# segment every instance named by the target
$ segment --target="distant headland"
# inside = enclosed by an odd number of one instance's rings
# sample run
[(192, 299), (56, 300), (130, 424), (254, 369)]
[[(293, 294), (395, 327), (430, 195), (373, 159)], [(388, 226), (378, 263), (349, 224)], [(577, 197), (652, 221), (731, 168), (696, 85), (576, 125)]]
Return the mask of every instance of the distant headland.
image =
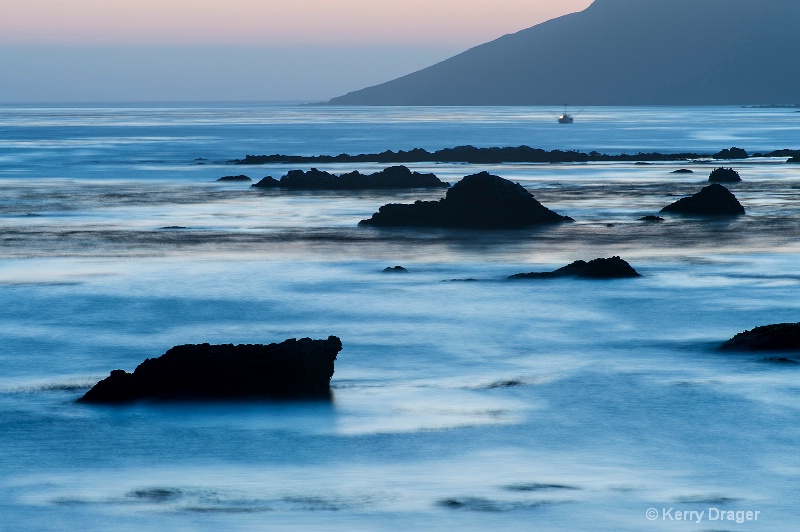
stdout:
[(434, 65), (388, 82), (331, 99), (328, 103), (335, 105), (563, 105), (796, 105), (800, 83), (800, 69), (795, 68), (796, 54), (800, 47), (800, 33), (796, 28), (800, 15), (800, 2), (789, 0), (596, 0), (587, 10), (557, 18), (481, 45)]

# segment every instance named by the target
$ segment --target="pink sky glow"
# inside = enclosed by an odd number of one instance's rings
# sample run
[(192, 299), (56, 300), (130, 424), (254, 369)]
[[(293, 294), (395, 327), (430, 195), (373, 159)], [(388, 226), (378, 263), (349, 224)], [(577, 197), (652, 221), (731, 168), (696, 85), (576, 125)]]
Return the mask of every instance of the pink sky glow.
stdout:
[(239, 44), (246, 45), (313, 44), (356, 45), (362, 44), (475, 45), (561, 15), (585, 9), (593, 0), (400, 0), (390, 2), (383, 0), (110, 0), (0, 0), (2, 4), (0, 23), (0, 44), (44, 45), (61, 44)]

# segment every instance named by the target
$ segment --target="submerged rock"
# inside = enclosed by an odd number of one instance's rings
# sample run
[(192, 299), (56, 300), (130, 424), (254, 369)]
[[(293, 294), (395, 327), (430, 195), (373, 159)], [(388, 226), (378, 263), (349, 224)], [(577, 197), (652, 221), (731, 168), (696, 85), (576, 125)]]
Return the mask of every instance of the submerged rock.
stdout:
[(403, 267), (398, 265), (393, 267), (388, 267), (383, 270), (384, 273), (408, 273), (407, 269)]
[(238, 175), (234, 176), (224, 176), (216, 180), (219, 182), (251, 182), (252, 180), (251, 178), (245, 175)]
[(694, 172), (693, 170), (689, 169), (678, 169), (673, 171), (670, 173), (677, 174), (693, 174)]
[(663, 218), (658, 216), (652, 215), (649, 215), (642, 217), (638, 220), (646, 222), (657, 223), (663, 222), (666, 220)]
[(714, 183), (734, 183), (742, 181), (740, 176), (737, 171), (736, 171), (731, 168), (720, 167), (715, 169), (710, 173), (708, 181)]
[(617, 256), (609, 258), (598, 258), (588, 262), (581, 260), (576, 261), (568, 265), (551, 272), (538, 272), (522, 273), (509, 276), (509, 279), (515, 280), (524, 279), (539, 279), (563, 277), (572, 277), (592, 279), (610, 279), (640, 277), (640, 274), (624, 260)]
[(343, 345), (338, 337), (330, 336), (327, 340), (293, 339), (267, 345), (214, 345), (204, 344), (175, 346), (160, 357), (146, 360), (131, 373), (120, 370), (113, 370), (109, 377), (99, 382), (81, 398), (80, 402), (97, 403), (117, 403), (146, 398), (164, 400), (246, 398), (254, 397), (275, 398), (330, 398), (330, 380), (334, 372), (334, 362)]
[(289, 172), (278, 181), (271, 177), (265, 178), (252, 186), (261, 188), (268, 187), (276, 187), (299, 190), (356, 190), (418, 188), (448, 188), (449, 184), (440, 180), (435, 174), (414, 172), (402, 166), (393, 166), (372, 174), (362, 174), (357, 171), (338, 175), (312, 168), (308, 171), (298, 170), (293, 170)]
[(683, 198), (663, 208), (660, 212), (691, 215), (710, 216), (732, 216), (741, 215), (745, 213), (744, 209), (733, 194), (726, 188), (719, 184), (715, 183), (705, 187), (699, 192), (689, 197)]
[(800, 164), (800, 157), (796, 156), (794, 157), (792, 157), (786, 161), (787, 163), (794, 164)]
[(718, 349), (734, 351), (800, 351), (800, 323), (782, 323), (757, 327), (753, 329), (737, 334), (732, 338), (721, 345)]
[(465, 177), (448, 191), (445, 198), (438, 201), (417, 201), (412, 204), (388, 204), (381, 207), (370, 219), (362, 220), (358, 225), (430, 227), (493, 229), (518, 228), (542, 224), (572, 221), (569, 217), (560, 215), (544, 207), (523, 186), (486, 172), (482, 172)]

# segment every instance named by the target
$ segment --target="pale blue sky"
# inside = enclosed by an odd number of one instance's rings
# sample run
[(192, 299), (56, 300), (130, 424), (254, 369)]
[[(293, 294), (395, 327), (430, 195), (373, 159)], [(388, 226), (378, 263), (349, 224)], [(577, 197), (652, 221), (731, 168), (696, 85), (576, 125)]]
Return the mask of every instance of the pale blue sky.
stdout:
[(292, 2), (268, 0), (174, 0), (170, 2), (147, 0), (0, 0), (0, 103), (147, 101), (325, 100), (355, 89), (380, 83), (436, 63), (470, 47), (558, 16), (586, 8), (592, 0), (429, 0), (405, 0), (391, 3), (372, 0), (296, 0)]

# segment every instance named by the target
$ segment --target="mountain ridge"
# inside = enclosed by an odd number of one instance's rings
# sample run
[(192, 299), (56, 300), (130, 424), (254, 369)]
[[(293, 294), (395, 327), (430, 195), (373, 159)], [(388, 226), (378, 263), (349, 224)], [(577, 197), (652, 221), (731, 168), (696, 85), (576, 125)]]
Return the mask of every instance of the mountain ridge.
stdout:
[(800, 33), (794, 29), (795, 20), (800, 20), (800, 0), (597, 0), (583, 11), (563, 16), (477, 46), (441, 62), (406, 76), (331, 99), (328, 103), (335, 105), (560, 105), (566, 102), (577, 105), (740, 105), (796, 103), (800, 100), (800, 71), (793, 53), (800, 48)]

